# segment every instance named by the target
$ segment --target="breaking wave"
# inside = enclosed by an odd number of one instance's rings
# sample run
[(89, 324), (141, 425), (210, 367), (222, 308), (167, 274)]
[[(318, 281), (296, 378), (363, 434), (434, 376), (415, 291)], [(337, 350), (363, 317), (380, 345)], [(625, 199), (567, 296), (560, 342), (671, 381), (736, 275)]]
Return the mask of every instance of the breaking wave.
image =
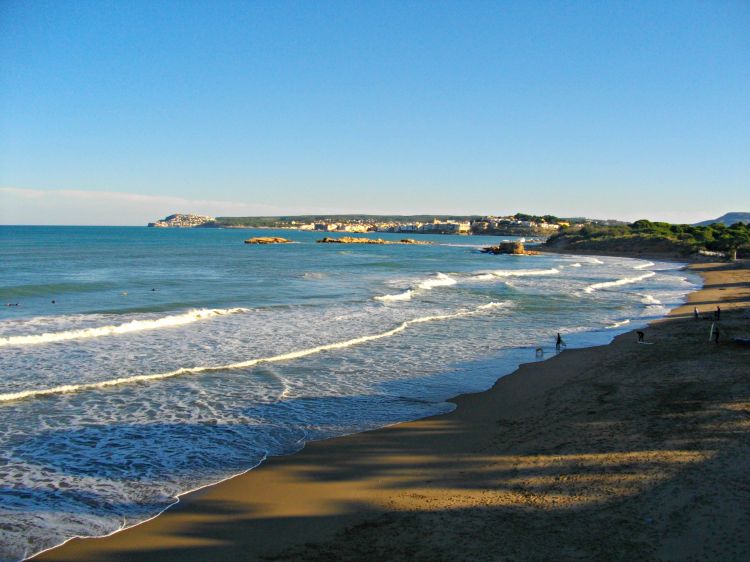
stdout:
[(630, 319), (627, 319), (622, 321), (616, 322), (606, 327), (609, 329), (615, 329), (621, 327), (630, 323)]
[(556, 268), (551, 268), (549, 269), (528, 269), (506, 270), (497, 270), (487, 273), (478, 274), (473, 276), (472, 279), (478, 281), (490, 280), (494, 278), (516, 277), (527, 276), (536, 276), (553, 275), (561, 272)]
[(401, 293), (378, 296), (374, 297), (377, 300), (386, 302), (393, 301), (406, 301), (410, 300), (416, 291), (420, 290), (425, 291), (430, 290), (436, 287), (449, 286), (457, 284), (457, 280), (445, 274), (438, 272), (435, 277), (424, 280), (417, 284), (415, 288), (407, 290)]
[(648, 262), (634, 266), (633, 269), (640, 270), (645, 269), (651, 267), (655, 265), (653, 262), (648, 261)]
[(597, 283), (590, 285), (584, 289), (584, 292), (591, 293), (597, 290), (620, 286), (633, 283), (647, 279), (657, 274), (654, 272), (649, 272), (642, 275), (634, 277), (627, 277), (616, 280)]
[(641, 302), (644, 304), (649, 305), (661, 305), (662, 303), (661, 301), (648, 294), (644, 294), (643, 293)]
[(404, 292), (396, 294), (391, 294), (373, 297), (377, 300), (386, 302), (393, 301), (405, 301), (410, 300), (413, 294), (413, 290), (409, 289)]
[(257, 358), (231, 364), (216, 366), (183, 367), (175, 370), (161, 373), (135, 375), (91, 383), (65, 385), (44, 389), (29, 390), (0, 394), (0, 402), (8, 402), (31, 398), (101, 389), (116, 386), (161, 380), (179, 376), (204, 373), (248, 368), (260, 364), (288, 361), (327, 351), (342, 349), (393, 336), (404, 331), (411, 326), (424, 323), (433, 322), (474, 315), (492, 309), (507, 306), (510, 302), (491, 302), (469, 310), (464, 310), (449, 314), (420, 317), (410, 320), (404, 321), (393, 329), (383, 332), (287, 353), (274, 356)]
[(429, 290), (436, 287), (445, 286), (449, 286), (454, 285), (457, 283), (456, 279), (442, 273), (437, 273), (434, 278), (428, 279), (419, 283), (417, 287), (424, 290)]
[(149, 320), (134, 320), (130, 322), (118, 325), (111, 325), (89, 328), (39, 334), (22, 335), (0, 338), (0, 347), (11, 346), (21, 346), (34, 345), (78, 339), (84, 339), (123, 334), (180, 326), (213, 317), (238, 313), (249, 312), (247, 308), (232, 308), (230, 309), (196, 309), (183, 314), (170, 316)]

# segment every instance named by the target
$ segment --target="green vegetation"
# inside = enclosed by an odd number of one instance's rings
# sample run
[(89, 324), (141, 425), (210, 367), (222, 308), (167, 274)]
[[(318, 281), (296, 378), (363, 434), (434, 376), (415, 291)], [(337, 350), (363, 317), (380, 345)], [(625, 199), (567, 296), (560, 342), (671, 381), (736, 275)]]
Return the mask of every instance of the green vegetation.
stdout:
[(603, 250), (630, 251), (634, 250), (685, 255), (696, 253), (702, 250), (724, 252), (731, 259), (736, 259), (738, 252), (742, 255), (750, 255), (750, 225), (739, 223), (728, 226), (721, 223), (716, 223), (706, 226), (698, 226), (639, 220), (631, 224), (611, 226), (588, 224), (580, 228), (567, 228), (549, 238), (546, 244), (550, 247), (587, 250)]
[(555, 216), (551, 215), (538, 216), (521, 213), (516, 213), (513, 218), (520, 221), (526, 221), (538, 223), (543, 222), (554, 224), (562, 220), (567, 220), (565, 219), (561, 219)]

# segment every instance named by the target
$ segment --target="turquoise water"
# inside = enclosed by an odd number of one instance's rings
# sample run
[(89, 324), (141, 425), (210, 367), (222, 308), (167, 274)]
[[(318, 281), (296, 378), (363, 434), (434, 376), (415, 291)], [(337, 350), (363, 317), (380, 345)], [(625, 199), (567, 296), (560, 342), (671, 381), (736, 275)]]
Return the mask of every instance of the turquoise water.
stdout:
[[(477, 252), (480, 246), (498, 242), (494, 237), (422, 236), (431, 246), (366, 246), (315, 244), (321, 232), (95, 227), (0, 227), (0, 408), (5, 423), (0, 428), (0, 559), (18, 559), (78, 535), (101, 535), (144, 520), (174, 502), (177, 495), (254, 467), (268, 456), (294, 452), (307, 441), (369, 429), (450, 410), (449, 396), (486, 389), (521, 362), (532, 361), (538, 345), (553, 353), (556, 332), (561, 332), (570, 347), (604, 343), (616, 334), (663, 315), (698, 283), (677, 264), (619, 258), (563, 256), (490, 256)], [(280, 235), (296, 241), (293, 245), (247, 246), (242, 240), (255, 235)]]

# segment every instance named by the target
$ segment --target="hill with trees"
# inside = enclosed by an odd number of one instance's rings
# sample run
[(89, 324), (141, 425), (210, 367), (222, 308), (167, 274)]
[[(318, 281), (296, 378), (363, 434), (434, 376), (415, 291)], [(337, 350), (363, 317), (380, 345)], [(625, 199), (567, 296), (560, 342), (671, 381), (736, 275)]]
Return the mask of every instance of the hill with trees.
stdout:
[(631, 224), (610, 226), (589, 224), (579, 228), (567, 228), (550, 237), (545, 244), (548, 249), (587, 253), (599, 252), (605, 254), (610, 253), (626, 255), (637, 255), (641, 254), (670, 257), (685, 257), (703, 252), (721, 252), (731, 259), (736, 259), (738, 254), (742, 257), (750, 256), (750, 224), (736, 223), (730, 226), (720, 223), (702, 226), (638, 220)]

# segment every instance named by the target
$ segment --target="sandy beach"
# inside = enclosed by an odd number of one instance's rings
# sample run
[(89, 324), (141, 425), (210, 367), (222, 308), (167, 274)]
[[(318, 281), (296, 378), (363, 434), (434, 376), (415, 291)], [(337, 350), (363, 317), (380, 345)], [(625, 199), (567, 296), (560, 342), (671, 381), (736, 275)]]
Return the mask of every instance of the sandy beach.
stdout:
[[(269, 459), (260, 468), (181, 498), (180, 503), (153, 520), (102, 539), (75, 539), (36, 558), (42, 560), (573, 560), (750, 560), (750, 348), (732, 344), (731, 337), (750, 338), (750, 270), (746, 264), (696, 264), (691, 266), (704, 277), (705, 285), (671, 315), (645, 329), (645, 344), (637, 344), (635, 332), (625, 333), (606, 346), (566, 351), (544, 361), (533, 361), (499, 380), (490, 391), (457, 397), (455, 412), (366, 433), (312, 443), (295, 455)], [(721, 305), (720, 344), (708, 340), (716, 305)], [(693, 307), (699, 308), (701, 319), (693, 319)]]

